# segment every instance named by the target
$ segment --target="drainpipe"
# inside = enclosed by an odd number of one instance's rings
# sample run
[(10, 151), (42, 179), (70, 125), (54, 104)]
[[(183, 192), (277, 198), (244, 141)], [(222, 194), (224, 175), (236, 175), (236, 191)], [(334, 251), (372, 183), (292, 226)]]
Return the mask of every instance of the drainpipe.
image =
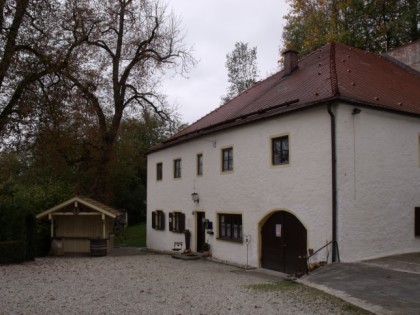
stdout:
[(337, 240), (337, 174), (336, 151), (336, 122), (334, 113), (332, 111), (332, 103), (328, 103), (328, 112), (330, 116), (331, 120), (331, 139), (332, 161), (332, 240), (333, 244), (332, 253), (332, 262), (336, 262), (337, 252), (337, 248), (336, 244)]

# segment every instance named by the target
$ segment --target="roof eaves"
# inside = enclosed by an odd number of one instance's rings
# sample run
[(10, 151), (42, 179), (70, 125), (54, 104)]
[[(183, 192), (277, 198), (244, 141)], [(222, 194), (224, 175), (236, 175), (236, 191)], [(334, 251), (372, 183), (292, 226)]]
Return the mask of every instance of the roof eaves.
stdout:
[(419, 118), (420, 114), (406, 110), (407, 109), (398, 110), (392, 107), (391, 107), (378, 103), (367, 102), (356, 99), (345, 97), (340, 96), (340, 97), (336, 99), (339, 100), (345, 103), (352, 105), (368, 108), (370, 109), (384, 111), (402, 115), (407, 116)]
[(149, 150), (148, 154), (150, 154), (175, 145), (197, 138), (201, 136), (220, 131), (261, 120), (309, 108), (335, 100), (337, 98), (333, 97), (299, 105), (299, 99), (294, 100), (255, 112), (221, 123), (209, 126), (205, 128), (165, 141)]

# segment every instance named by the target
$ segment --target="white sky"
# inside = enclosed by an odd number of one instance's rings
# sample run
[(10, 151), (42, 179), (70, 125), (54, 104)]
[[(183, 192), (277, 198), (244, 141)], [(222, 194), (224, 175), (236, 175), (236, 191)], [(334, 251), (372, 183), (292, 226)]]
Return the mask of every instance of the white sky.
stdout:
[(257, 47), (257, 60), (259, 72), (258, 79), (262, 79), (279, 70), (277, 63), (281, 46), (282, 27), (284, 23), (283, 16), (287, 14), (289, 7), (285, 0), (169, 0), (167, 9), (171, 10), (182, 19), (182, 25), (186, 33), (185, 43), (187, 47), (193, 46), (194, 50), (193, 56), (199, 61), (185, 79), (179, 76), (165, 80), (162, 84), (163, 91), (168, 97), (169, 104), (176, 106), (183, 122), (192, 123), (221, 105), (221, 96), (226, 94), (228, 85), (227, 78), (227, 71), (225, 66), (226, 54), (233, 50), (235, 42), (241, 41), (247, 43), (249, 47)]

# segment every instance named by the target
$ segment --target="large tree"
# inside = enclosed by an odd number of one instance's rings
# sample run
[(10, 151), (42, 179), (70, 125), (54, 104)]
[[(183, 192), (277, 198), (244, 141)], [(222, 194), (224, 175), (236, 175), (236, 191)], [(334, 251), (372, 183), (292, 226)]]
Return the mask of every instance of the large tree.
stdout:
[(304, 55), (329, 42), (333, 41), (376, 52), (383, 52), (420, 38), (419, 22), (420, 18), (420, 2), (416, 0), (395, 0), (391, 1), (379, 0), (345, 0), (341, 1), (333, 0), (289, 0), (290, 12), (285, 16), (286, 22), (283, 34), (283, 48), (295, 49)]
[(65, 8), (63, 2), (58, 0), (0, 0), (0, 136), (4, 135), (7, 126), (15, 131), (20, 127), (20, 123), (26, 119), (41, 104), (34, 102), (31, 98), (34, 91), (39, 91), (40, 85), (47, 76), (54, 77), (71, 63), (75, 48), (86, 39), (75, 35), (75, 25), (64, 18)]
[(83, 95), (87, 104), (95, 113), (98, 136), (95, 181), (92, 188), (92, 194), (102, 200), (106, 197), (109, 187), (109, 168), (114, 155), (113, 147), (124, 114), (129, 115), (151, 109), (157, 115), (168, 120), (171, 118), (165, 99), (158, 91), (159, 75), (166, 69), (171, 68), (182, 72), (186, 71), (194, 62), (189, 50), (184, 46), (183, 35), (180, 31), (180, 22), (174, 15), (167, 12), (165, 6), (158, 1), (148, 0), (71, 0), (68, 11), (72, 12), (73, 24), (77, 25), (76, 38), (88, 38), (83, 46), (78, 47), (78, 66), (68, 69), (65, 75)]
[(256, 82), (258, 74), (257, 59), (257, 47), (248, 47), (248, 43), (236, 42), (233, 50), (226, 55), (226, 62), (225, 64), (228, 71), (228, 80), (229, 84), (228, 88), (227, 95), (222, 97), (222, 101), (225, 102), (230, 100), (248, 88), (254, 83)]

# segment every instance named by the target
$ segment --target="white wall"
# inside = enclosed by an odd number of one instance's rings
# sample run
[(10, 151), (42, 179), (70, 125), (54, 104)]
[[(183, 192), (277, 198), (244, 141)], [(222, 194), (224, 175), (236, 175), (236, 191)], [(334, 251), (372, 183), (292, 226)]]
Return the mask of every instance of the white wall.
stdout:
[(414, 236), (414, 208), (420, 206), (420, 182), (419, 149), (420, 119), (375, 110), (363, 109), (359, 115), (351, 115), (354, 106), (341, 105), (336, 111), (337, 119), (337, 157), (338, 163), (339, 239), (341, 258), (345, 261), (352, 261), (400, 253), (416, 251), (420, 251), (420, 238)]
[[(186, 214), (186, 226), (192, 233), (192, 249), (195, 250), (195, 223), (192, 211), (196, 209), (191, 199), (191, 193), (196, 192), (200, 195), (199, 210), (205, 211), (206, 218), (213, 222), (215, 232), (213, 236), (205, 234), (212, 247), (212, 253), (215, 258), (240, 264), (246, 264), (246, 245), (217, 239), (217, 212), (242, 213), (243, 227), (243, 234), (250, 234), (252, 239), (249, 248), (249, 265), (259, 267), (260, 249), (259, 223), (274, 210), (287, 210), (297, 216), (307, 229), (308, 248), (317, 249), (331, 239), (331, 157), (330, 118), (325, 107), (320, 107), (232, 129), (198, 139), (153, 153), (148, 156), (148, 194), (147, 203), (148, 209), (147, 244), (149, 248), (160, 250), (171, 250), (174, 241), (184, 240), (184, 235), (168, 231), (168, 213), (178, 209)], [(274, 168), (270, 166), (270, 137), (289, 133), (290, 151), (290, 165)], [(221, 149), (233, 145), (234, 171), (229, 174), (221, 174)], [(167, 223), (163, 232), (151, 229), (151, 212), (157, 209), (164, 210)], [(204, 176), (196, 177), (196, 153), (202, 153), (204, 158)], [(173, 161), (177, 158), (182, 158), (182, 179), (173, 179)], [(156, 181), (156, 166), (157, 162), (163, 162), (163, 181)], [(216, 140), (216, 148), (210, 140)]]

